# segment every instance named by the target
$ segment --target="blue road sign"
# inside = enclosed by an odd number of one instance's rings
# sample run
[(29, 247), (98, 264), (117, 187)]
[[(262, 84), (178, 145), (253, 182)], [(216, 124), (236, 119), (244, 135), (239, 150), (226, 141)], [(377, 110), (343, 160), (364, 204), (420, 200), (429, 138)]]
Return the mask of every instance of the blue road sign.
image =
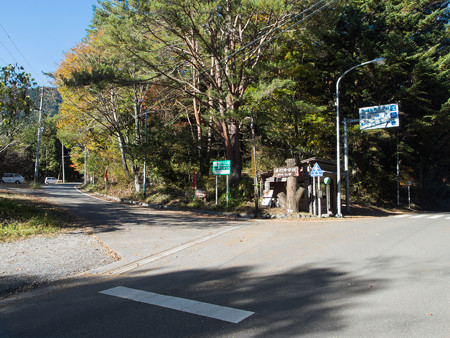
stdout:
[(315, 163), (315, 165), (314, 165), (310, 174), (311, 177), (321, 177), (323, 176), (323, 172), (319, 165), (317, 164), (319, 163)]
[(399, 113), (398, 104), (388, 104), (384, 105), (378, 106), (359, 108), (360, 126), (360, 130), (366, 130), (382, 128), (399, 127)]

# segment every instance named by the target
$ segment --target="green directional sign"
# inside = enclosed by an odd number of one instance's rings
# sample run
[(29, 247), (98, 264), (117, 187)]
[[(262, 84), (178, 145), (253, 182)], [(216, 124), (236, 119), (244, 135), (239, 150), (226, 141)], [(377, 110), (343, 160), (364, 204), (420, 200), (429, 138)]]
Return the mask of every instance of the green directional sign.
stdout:
[(231, 173), (231, 161), (229, 160), (224, 160), (222, 161), (213, 161), (212, 166), (212, 174), (215, 175), (230, 175)]

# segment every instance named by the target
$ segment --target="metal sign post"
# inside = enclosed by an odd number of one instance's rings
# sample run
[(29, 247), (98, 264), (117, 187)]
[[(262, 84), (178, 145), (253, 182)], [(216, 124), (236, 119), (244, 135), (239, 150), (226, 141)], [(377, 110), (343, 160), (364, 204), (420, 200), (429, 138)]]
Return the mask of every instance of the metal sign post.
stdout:
[(229, 176), (231, 173), (231, 161), (229, 160), (225, 160), (223, 161), (213, 161), (212, 166), (212, 174), (216, 176), (216, 206), (217, 204), (218, 199), (217, 194), (218, 196), (217, 187), (217, 176), (219, 175), (226, 175), (226, 205), (228, 209), (229, 195)]
[(408, 208), (411, 209), (410, 193), (410, 186), (408, 186)]
[(316, 177), (318, 178), (318, 215), (320, 219), (321, 217), (321, 200), (322, 196), (321, 196), (322, 194), (320, 190), (320, 176)]
[(408, 180), (406, 183), (408, 191), (408, 209), (411, 209), (411, 204), (410, 193), (410, 189), (412, 185), (412, 181)]
[[(318, 163), (315, 163), (315, 164), (312, 169), (310, 175), (313, 179), (313, 214), (316, 215), (316, 194), (315, 181), (315, 177), (318, 177), (318, 184), (319, 184), (318, 188), (320, 189), (320, 177), (323, 176), (323, 172)], [(321, 211), (321, 207), (320, 204), (321, 200), (320, 198), (318, 199), (319, 203), (318, 209), (319, 211), (319, 218), (321, 215), (320, 216)]]
[(324, 182), (326, 186), (326, 213), (328, 217), (330, 213), (330, 183), (331, 181), (329, 177), (326, 177), (324, 180)]
[(229, 202), (229, 175), (226, 175), (226, 207), (228, 210)]
[(312, 177), (313, 181), (313, 188), (312, 190), (313, 194), (312, 198), (313, 206), (313, 215), (316, 215), (316, 195), (315, 180), (316, 182), (315, 177)]
[[(399, 107), (397, 103), (392, 103), (383, 105), (360, 108), (359, 113), (360, 131), (367, 130), (385, 128), (399, 127), (400, 122), (399, 119)], [(397, 150), (397, 154), (396, 158), (397, 164), (396, 168), (397, 170), (397, 205), (400, 205), (400, 179), (399, 156), (399, 152), (398, 131), (396, 132)]]

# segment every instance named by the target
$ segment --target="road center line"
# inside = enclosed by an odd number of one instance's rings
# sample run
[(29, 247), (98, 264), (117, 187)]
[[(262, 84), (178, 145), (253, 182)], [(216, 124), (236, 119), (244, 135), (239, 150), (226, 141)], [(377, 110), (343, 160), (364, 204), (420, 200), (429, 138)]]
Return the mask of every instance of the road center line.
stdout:
[(392, 217), (398, 218), (402, 218), (410, 216), (410, 214), (401, 214), (399, 215), (398, 215)]
[(238, 323), (255, 313), (253, 312), (232, 308), (211, 304), (175, 297), (163, 295), (145, 291), (119, 286), (108, 290), (100, 291), (99, 293), (153, 305), (189, 313), (233, 323)]

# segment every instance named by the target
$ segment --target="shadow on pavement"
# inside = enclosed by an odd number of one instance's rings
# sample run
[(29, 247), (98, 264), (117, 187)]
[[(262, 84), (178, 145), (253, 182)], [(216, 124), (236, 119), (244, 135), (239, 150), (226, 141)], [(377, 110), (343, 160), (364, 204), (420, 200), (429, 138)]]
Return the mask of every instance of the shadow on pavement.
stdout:
[[(52, 294), (45, 292), (25, 300), (10, 303), (6, 312), (3, 305), (2, 326), (7, 336), (34, 337), (89, 337), (93, 336), (136, 337), (182, 337), (245, 336), (297, 336), (305, 334), (318, 334), (335, 335), (345, 328), (349, 320), (343, 313), (352, 313), (356, 297), (370, 293), (374, 293), (386, 287), (387, 280), (369, 280), (356, 277), (344, 271), (329, 267), (319, 267), (312, 265), (304, 265), (284, 273), (268, 275), (256, 275), (251, 268), (243, 266), (219, 270), (185, 270), (177, 272), (157, 274), (157, 270), (152, 270), (153, 276), (124, 277), (107, 280), (103, 278), (83, 277), (76, 279), (77, 283), (84, 282), (83, 286), (59, 287)], [(255, 312), (252, 316), (239, 323), (235, 324), (101, 294), (98, 292), (120, 286)]]

